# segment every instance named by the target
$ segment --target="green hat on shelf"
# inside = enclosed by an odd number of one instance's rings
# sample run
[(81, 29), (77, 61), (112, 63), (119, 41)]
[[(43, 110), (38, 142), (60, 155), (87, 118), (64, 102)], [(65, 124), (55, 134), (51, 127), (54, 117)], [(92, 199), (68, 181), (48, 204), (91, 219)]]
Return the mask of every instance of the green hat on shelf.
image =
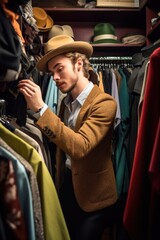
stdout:
[(117, 40), (117, 36), (115, 34), (115, 29), (113, 25), (109, 23), (100, 23), (95, 25), (94, 30), (93, 43), (97, 44), (101, 43), (105, 43), (114, 44), (121, 43), (119, 42), (121, 41)]

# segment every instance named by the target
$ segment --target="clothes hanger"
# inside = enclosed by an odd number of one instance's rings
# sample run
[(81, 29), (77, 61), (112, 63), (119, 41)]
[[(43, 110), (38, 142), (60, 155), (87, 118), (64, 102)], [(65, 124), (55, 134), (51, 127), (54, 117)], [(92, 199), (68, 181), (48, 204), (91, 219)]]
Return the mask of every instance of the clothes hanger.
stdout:
[(15, 128), (12, 126), (8, 120), (6, 113), (6, 101), (4, 99), (0, 99), (0, 123), (1, 123), (9, 130), (13, 132), (14, 132)]

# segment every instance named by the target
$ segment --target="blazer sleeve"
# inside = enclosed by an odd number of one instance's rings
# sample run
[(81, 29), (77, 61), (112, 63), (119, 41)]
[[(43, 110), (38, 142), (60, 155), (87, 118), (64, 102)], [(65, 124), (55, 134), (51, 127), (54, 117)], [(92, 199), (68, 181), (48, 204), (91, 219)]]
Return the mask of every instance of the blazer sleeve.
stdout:
[(84, 157), (103, 139), (113, 126), (116, 112), (116, 103), (112, 96), (106, 93), (102, 93), (93, 98), (87, 98), (83, 106), (82, 107), (77, 119), (76, 128), (74, 131), (65, 125), (57, 115), (55, 114), (48, 108), (42, 116), (36, 123), (41, 129), (45, 135), (66, 153), (72, 158), (80, 158)]

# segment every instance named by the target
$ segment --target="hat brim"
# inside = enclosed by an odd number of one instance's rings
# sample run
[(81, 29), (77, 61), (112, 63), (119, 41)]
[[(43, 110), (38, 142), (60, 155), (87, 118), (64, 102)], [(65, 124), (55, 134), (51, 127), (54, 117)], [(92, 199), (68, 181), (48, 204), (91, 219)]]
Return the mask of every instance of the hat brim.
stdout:
[(47, 16), (47, 22), (45, 27), (39, 26), (37, 24), (37, 26), (39, 30), (39, 31), (44, 32), (49, 31), (52, 27), (54, 23), (53, 19), (48, 15)]
[(64, 53), (71, 52), (78, 52), (86, 55), (88, 58), (91, 57), (91, 56), (93, 52), (93, 48), (89, 43), (85, 42), (78, 41), (76, 42), (64, 45), (55, 49), (51, 50), (42, 57), (39, 61), (36, 66), (38, 70), (44, 72), (48, 72), (48, 61), (57, 56)]
[(92, 43), (94, 44), (106, 43), (107, 45), (107, 43), (110, 44), (120, 44), (121, 42), (117, 40), (113, 39), (103, 39), (95, 41)]

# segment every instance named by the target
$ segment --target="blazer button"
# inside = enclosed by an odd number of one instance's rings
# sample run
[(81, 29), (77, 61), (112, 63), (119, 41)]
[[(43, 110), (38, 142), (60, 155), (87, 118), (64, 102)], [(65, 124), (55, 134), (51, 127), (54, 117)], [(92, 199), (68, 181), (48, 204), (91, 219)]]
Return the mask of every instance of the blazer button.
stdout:
[(54, 136), (53, 132), (51, 132), (47, 135), (52, 138)]
[(47, 129), (47, 127), (45, 127), (44, 126), (43, 131), (46, 131)]
[(46, 130), (46, 134), (49, 135), (51, 131), (47, 128)]
[(50, 130), (48, 130), (47, 135), (50, 136), (52, 135), (52, 131)]

